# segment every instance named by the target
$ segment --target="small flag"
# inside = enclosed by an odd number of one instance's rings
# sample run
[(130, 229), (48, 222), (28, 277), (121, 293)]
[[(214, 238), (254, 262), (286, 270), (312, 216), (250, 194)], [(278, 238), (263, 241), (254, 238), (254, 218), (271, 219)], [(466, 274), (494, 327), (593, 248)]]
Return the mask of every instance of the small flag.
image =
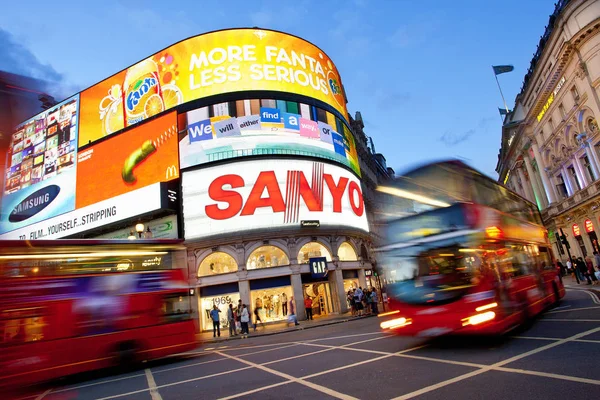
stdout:
[(497, 75), (513, 71), (514, 70), (514, 66), (510, 65), (500, 65), (496, 66), (492, 66), (492, 67), (494, 71), (495, 75)]
[(500, 115), (507, 115), (508, 113), (508, 111), (504, 108), (498, 108)]

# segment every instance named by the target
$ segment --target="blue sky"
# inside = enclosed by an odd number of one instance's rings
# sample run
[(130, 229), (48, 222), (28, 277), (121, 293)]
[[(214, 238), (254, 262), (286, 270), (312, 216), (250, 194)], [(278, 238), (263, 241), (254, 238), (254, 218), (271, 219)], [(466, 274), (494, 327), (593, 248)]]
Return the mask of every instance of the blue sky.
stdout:
[(65, 96), (85, 88), (183, 38), (208, 31), (232, 27), (257, 26), (285, 31), (302, 37), (321, 47), (335, 62), (340, 72), (349, 100), (349, 112), (361, 111), (366, 127), (365, 132), (374, 139), (376, 150), (385, 154), (389, 165), (400, 172), (415, 164), (440, 158), (459, 157), (494, 178), (501, 133), (501, 122), (497, 108), (503, 105), (491, 68), (492, 64), (514, 64), (515, 72), (498, 76), (510, 109), (554, 5), (551, 0), (457, 1), (366, 0), (226, 1), (189, 0), (173, 1), (134, 0), (90, 2), (69, 1), (19, 1), (3, 4), (0, 16), (0, 69), (57, 81), (56, 90)]

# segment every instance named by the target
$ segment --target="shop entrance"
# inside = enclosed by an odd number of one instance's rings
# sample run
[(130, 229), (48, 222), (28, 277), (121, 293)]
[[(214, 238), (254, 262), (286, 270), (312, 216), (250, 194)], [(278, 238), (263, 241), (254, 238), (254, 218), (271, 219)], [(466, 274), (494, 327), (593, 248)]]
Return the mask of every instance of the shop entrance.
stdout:
[(329, 282), (314, 282), (316, 283), (303, 284), (303, 290), (304, 298), (309, 297), (312, 299), (312, 308), (313, 318), (319, 318), (330, 314), (334, 312), (333, 299), (331, 293)]

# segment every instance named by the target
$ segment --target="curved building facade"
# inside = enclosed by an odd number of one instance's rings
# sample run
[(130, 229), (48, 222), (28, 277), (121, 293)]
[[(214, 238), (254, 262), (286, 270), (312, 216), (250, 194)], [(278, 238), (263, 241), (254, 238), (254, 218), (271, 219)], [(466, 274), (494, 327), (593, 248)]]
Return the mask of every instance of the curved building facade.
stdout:
[(139, 237), (184, 238), (188, 253), (178, 258), (179, 267), (187, 269), (197, 301), (197, 313), (200, 329), (210, 329), (207, 311), (216, 305), (222, 310), (241, 299), (253, 309), (259, 307), (263, 322), (285, 320), (287, 300), (296, 299), (298, 318), (305, 318), (303, 298), (312, 297), (314, 317), (347, 311), (346, 292), (353, 287), (371, 285), (370, 230), (364, 198), (361, 165), (366, 165), (357, 152), (368, 145), (362, 130), (358, 149), (339, 72), (327, 54), (307, 41), (284, 33), (253, 28), (217, 31), (185, 39), (121, 71), (19, 125), (12, 134), (3, 194), (0, 239), (45, 239), (81, 237), (138, 238), (133, 226), (144, 224)]
[(566, 249), (557, 238), (561, 231), (565, 233), (573, 256), (586, 256), (600, 250), (598, 239), (600, 227), (600, 133), (598, 129), (598, 119), (600, 115), (600, 2), (589, 0), (564, 0), (557, 3), (524, 80), (523, 88), (515, 100), (514, 110), (507, 115), (503, 128), (502, 142), (497, 169), (499, 180), (515, 191), (538, 205), (550, 236), (557, 258), (567, 260)]

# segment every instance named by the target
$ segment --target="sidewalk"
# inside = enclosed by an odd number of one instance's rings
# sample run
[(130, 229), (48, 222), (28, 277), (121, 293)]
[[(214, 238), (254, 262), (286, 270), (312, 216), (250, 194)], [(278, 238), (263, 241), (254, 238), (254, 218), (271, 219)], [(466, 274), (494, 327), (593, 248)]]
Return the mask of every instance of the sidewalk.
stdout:
[[(374, 315), (354, 316), (349, 312), (344, 314), (337, 314), (319, 318), (312, 320), (299, 321), (300, 325), (296, 326), (285, 322), (270, 324), (263, 326), (259, 325), (255, 332), (253, 326), (249, 328), (250, 334), (246, 336), (247, 338), (272, 335), (314, 328), (324, 326), (337, 324), (367, 318), (374, 317)], [(221, 337), (213, 338), (213, 332), (204, 332), (196, 334), (196, 339), (204, 343), (215, 343), (233, 340), (242, 339), (241, 335), (230, 337), (227, 329), (221, 329)]]

